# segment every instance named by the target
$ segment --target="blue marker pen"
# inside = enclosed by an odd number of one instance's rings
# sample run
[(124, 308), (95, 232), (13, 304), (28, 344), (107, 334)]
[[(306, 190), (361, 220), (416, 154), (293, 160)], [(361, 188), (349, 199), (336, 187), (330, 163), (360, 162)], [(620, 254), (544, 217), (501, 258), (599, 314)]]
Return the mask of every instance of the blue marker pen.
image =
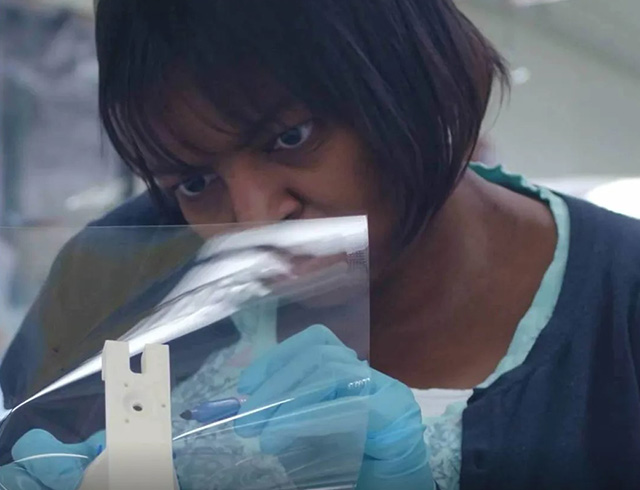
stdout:
[(208, 424), (218, 422), (235, 416), (240, 412), (242, 405), (248, 400), (244, 398), (234, 397), (223, 399), (205, 402), (181, 413), (180, 417), (186, 420), (194, 420), (200, 423)]

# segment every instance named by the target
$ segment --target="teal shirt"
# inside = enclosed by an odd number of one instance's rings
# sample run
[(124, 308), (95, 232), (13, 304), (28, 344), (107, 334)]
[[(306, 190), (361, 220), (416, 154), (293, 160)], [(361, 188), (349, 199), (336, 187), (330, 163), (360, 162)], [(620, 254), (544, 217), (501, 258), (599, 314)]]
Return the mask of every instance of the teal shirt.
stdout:
[[(490, 385), (502, 375), (523, 363), (538, 337), (551, 318), (561, 290), (568, 257), (570, 224), (568, 208), (562, 198), (547, 189), (533, 185), (521, 176), (509, 173), (501, 167), (488, 167), (474, 162), (470, 168), (483, 178), (489, 181), (541, 201), (548, 205), (555, 221), (557, 229), (557, 242), (553, 259), (544, 275), (539, 288), (529, 309), (520, 321), (507, 352), (494, 371), (478, 388), (485, 388)], [(467, 404), (466, 400), (470, 394), (462, 390), (450, 390), (459, 392), (465, 400), (450, 404), (443, 415), (424, 418), (426, 427), (425, 438), (430, 451), (430, 459), (434, 477), (442, 490), (458, 490), (461, 464), (462, 430), (462, 416)]]

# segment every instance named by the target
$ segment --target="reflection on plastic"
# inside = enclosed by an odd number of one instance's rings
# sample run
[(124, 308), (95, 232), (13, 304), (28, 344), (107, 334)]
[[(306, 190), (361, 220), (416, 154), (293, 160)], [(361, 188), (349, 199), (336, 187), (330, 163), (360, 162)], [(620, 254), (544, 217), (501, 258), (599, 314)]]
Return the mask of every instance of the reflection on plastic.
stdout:
[[(53, 271), (70, 279), (76, 271), (99, 270), (101, 275), (92, 279), (100, 294), (85, 295), (85, 300), (42, 322), (63, 329), (70, 319), (93, 309), (102, 312), (77, 335), (77, 341), (56, 353), (46, 353), (44, 362), (36, 366), (39, 379), (54, 380), (14, 407), (0, 433), (0, 448), (12, 449), (13, 461), (0, 468), (0, 484), (7, 488), (75, 490), (88, 464), (96, 457), (105, 441), (99, 440), (104, 424), (104, 392), (100, 378), (102, 344), (107, 340), (128, 340), (133, 358), (149, 343), (166, 343), (170, 347), (172, 378), (171, 401), (174, 463), (181, 490), (354, 488), (362, 462), (367, 428), (369, 370), (366, 362), (368, 342), (368, 276), (366, 219), (359, 217), (276, 224), (244, 229), (211, 227), (203, 236), (211, 237), (194, 248), (184, 246), (190, 229), (92, 229), (86, 255), (76, 247), (68, 269), (61, 261)], [(194, 410), (226, 399), (225, 412), (193, 415)], [(30, 433), (35, 414), (42, 426)], [(40, 297), (47, 297), (47, 286), (58, 285), (52, 277)], [(65, 367), (57, 377), (49, 374), (60, 365)], [(69, 292), (56, 290), (56, 297), (69, 297)], [(163, 262), (164, 256), (172, 256), (172, 266)], [(64, 286), (77, 290), (79, 286), (67, 281)], [(190, 421), (179, 416), (192, 410)], [(41, 305), (34, 305), (38, 312), (48, 312)], [(90, 262), (100, 259), (99, 267)]]

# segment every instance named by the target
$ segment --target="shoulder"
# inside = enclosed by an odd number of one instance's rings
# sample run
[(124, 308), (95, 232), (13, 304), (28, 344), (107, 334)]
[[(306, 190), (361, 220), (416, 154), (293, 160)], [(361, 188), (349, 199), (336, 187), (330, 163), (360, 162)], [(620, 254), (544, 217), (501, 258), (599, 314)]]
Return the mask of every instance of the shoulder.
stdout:
[(601, 322), (600, 326), (606, 329), (616, 325), (631, 334), (629, 339), (636, 343), (640, 355), (640, 220), (614, 213), (581, 200), (564, 197), (570, 213), (571, 229), (570, 251), (565, 282), (566, 287), (572, 291), (571, 298), (578, 304), (591, 305), (587, 309), (592, 315), (607, 320)]
[(78, 232), (63, 248), (58, 257), (57, 264), (63, 261), (81, 258), (85, 259), (87, 252), (92, 259), (101, 259), (112, 258), (115, 254), (121, 259), (147, 252), (148, 248), (178, 236), (184, 236), (190, 234), (184, 226), (185, 222), (177, 207), (168, 206), (164, 208), (154, 201), (149, 192), (145, 193), (124, 203), (105, 215), (91, 222), (83, 229)]
[(638, 309), (640, 305), (640, 221), (611, 212), (579, 199), (563, 196), (569, 212), (570, 233), (569, 250), (561, 294), (556, 307), (556, 313), (576, 324), (592, 326), (606, 329), (614, 325), (626, 330), (629, 326), (638, 324)]
[(52, 267), (49, 278), (49, 285), (55, 279), (57, 291), (77, 291), (79, 285), (109, 278), (109, 284), (126, 289), (140, 281), (146, 282), (160, 273), (183, 263), (200, 246), (200, 240), (185, 223), (181, 215), (175, 210), (161, 208), (153, 199), (146, 193), (129, 201), (102, 217), (92, 222), (68, 241), (59, 253)]
[[(201, 244), (200, 240), (187, 226), (168, 226), (181, 224), (179, 217), (164, 214), (147, 193), (128, 202), (81, 230), (63, 246), (52, 264), (47, 278), (8, 350), (0, 367), (0, 383), (9, 404), (42, 388), (61, 368), (83, 360), (85, 355), (98, 347), (90, 343), (78, 344), (77, 339), (88, 339), (88, 333), (114, 312), (135, 298), (148, 287), (188, 261)], [(111, 332), (115, 338), (121, 334)]]
[(154, 201), (149, 192), (145, 192), (139, 196), (126, 202), (107, 214), (89, 224), (90, 227), (104, 227), (108, 226), (113, 227), (138, 226), (157, 226), (180, 225), (185, 224), (184, 220), (177, 207), (168, 204), (164, 209)]
[(640, 220), (614, 213), (581, 200), (567, 197), (563, 197), (569, 209), (571, 228), (571, 251), (575, 254), (588, 259), (592, 263), (629, 279), (636, 278), (640, 281)]
[[(563, 363), (571, 376), (584, 375), (584, 366), (596, 366), (600, 368), (613, 368), (620, 372), (634, 372), (640, 365), (640, 221), (616, 214), (579, 199), (563, 196), (568, 208), (570, 220), (570, 235), (569, 250), (561, 290), (548, 325), (541, 333), (529, 359), (531, 365), (559, 360)], [(611, 353), (625, 353), (612, 359)]]

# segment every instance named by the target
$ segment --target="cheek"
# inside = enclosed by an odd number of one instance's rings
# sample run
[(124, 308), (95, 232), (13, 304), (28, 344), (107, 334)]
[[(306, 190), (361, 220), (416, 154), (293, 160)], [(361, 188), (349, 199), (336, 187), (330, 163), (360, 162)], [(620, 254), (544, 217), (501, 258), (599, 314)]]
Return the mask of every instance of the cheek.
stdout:
[(368, 217), (369, 252), (372, 278), (389, 265), (396, 253), (395, 246), (398, 224), (394, 206), (385, 193), (380, 192), (377, 185), (364, 179), (359, 179), (354, 186), (349, 188), (349, 193), (340, 195), (340, 211), (330, 214), (335, 216), (356, 215), (364, 214)]
[(369, 241), (371, 270), (372, 276), (376, 275), (378, 271), (387, 267), (394, 255), (394, 239), (397, 232), (397, 220), (391, 203), (386, 203), (382, 204), (383, 199), (379, 199), (379, 203), (373, 204), (368, 211)]
[(312, 209), (318, 209), (323, 216), (340, 216), (362, 214), (367, 215), (369, 223), (370, 251), (372, 267), (381, 268), (389, 261), (393, 253), (393, 239), (397, 228), (395, 207), (389, 192), (386, 191), (377, 171), (373, 157), (355, 133), (345, 129), (335, 131), (318, 156), (319, 163), (315, 168), (314, 176), (305, 176), (305, 194)]
[(356, 135), (348, 129), (342, 128), (334, 128), (326, 139), (325, 143), (310, 156), (309, 160), (311, 164), (307, 169), (298, 171), (296, 176), (302, 196), (306, 196), (310, 204), (325, 208), (327, 216), (341, 216), (365, 213), (375, 199), (372, 190), (371, 160), (364, 145)]
[(227, 203), (228, 199), (220, 196), (207, 196), (205, 195), (197, 199), (178, 198), (178, 203), (184, 218), (189, 225), (193, 226), (197, 233), (205, 238), (211, 236), (217, 229), (216, 225), (234, 223), (234, 218), (231, 206)]
[(389, 192), (385, 192), (379, 179), (369, 167), (367, 172), (360, 175), (355, 188), (354, 197), (356, 197), (362, 214), (366, 215), (368, 220), (370, 260), (372, 275), (377, 271), (386, 267), (394, 255), (394, 245), (398, 227), (397, 214)]

